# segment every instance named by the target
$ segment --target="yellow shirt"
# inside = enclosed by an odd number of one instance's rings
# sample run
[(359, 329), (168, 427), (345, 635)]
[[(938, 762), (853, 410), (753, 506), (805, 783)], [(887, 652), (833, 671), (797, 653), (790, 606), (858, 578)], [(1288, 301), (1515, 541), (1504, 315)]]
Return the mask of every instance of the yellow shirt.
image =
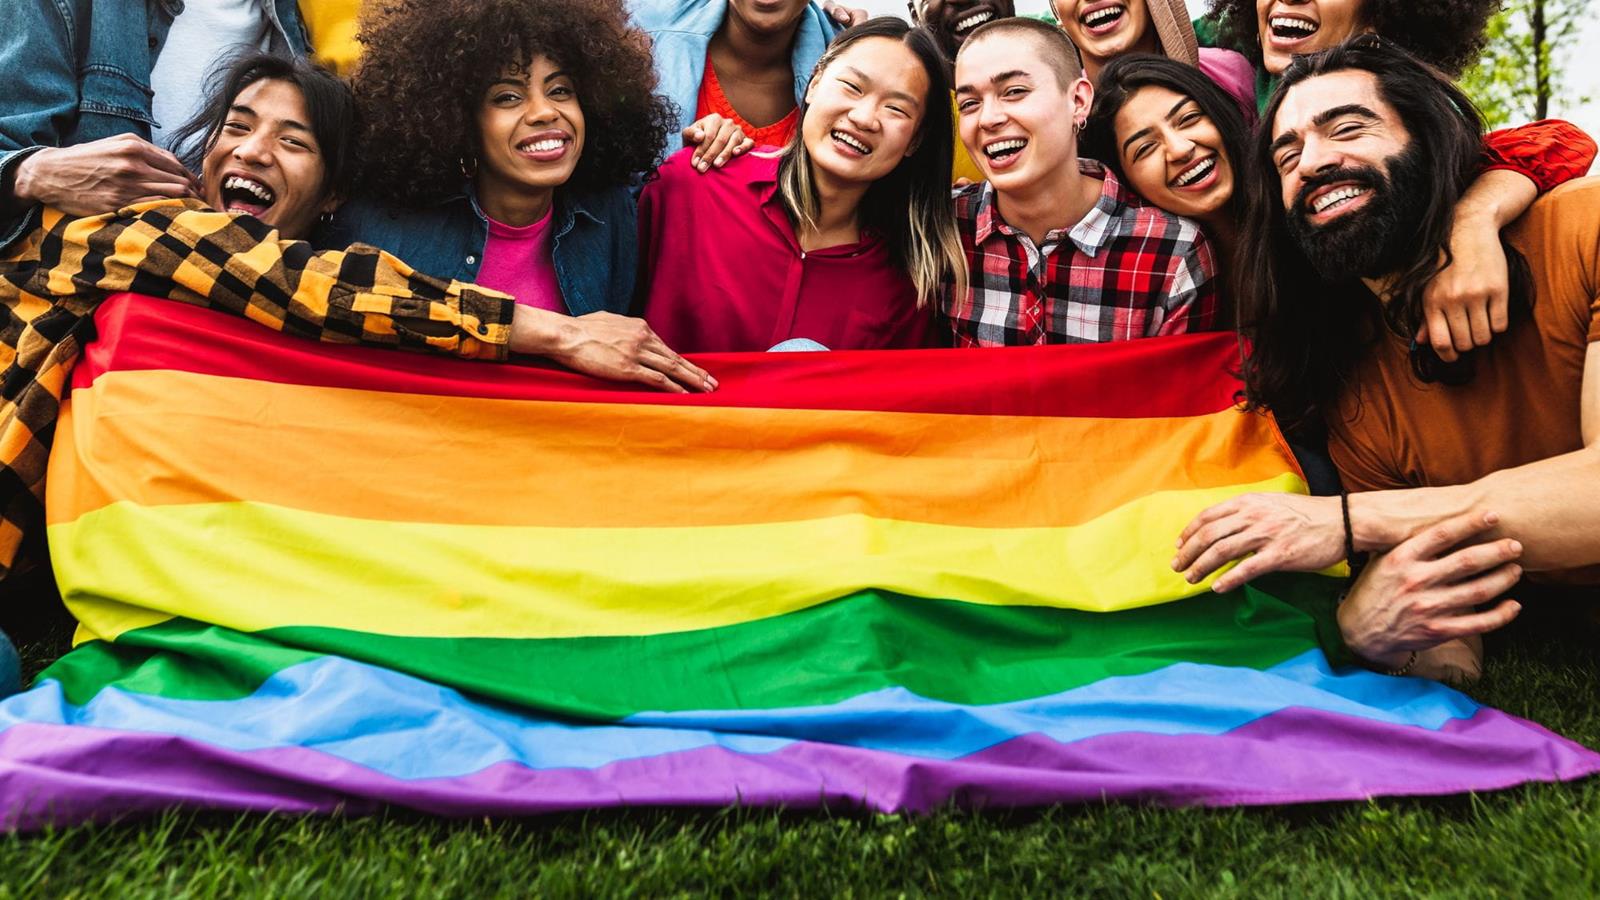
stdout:
[(310, 35), (312, 49), (317, 60), (343, 76), (348, 76), (353, 70), (362, 50), (356, 39), (361, 0), (304, 0), (300, 3), (301, 13)]
[(953, 150), (952, 182), (964, 178), (974, 183), (984, 181), (985, 177), (975, 162), (970, 156), (960, 138), (959, 126), (960, 116), (953, 92), (951, 96), (952, 114)]

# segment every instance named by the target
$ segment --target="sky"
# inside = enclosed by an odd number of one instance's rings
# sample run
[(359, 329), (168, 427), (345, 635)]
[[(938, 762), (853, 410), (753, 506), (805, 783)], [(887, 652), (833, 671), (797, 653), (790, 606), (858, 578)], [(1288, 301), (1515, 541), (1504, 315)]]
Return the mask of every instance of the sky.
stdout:
[[(1572, 121), (1591, 135), (1600, 138), (1600, 0), (1589, 0), (1595, 14), (1589, 16), (1584, 31), (1567, 58), (1573, 89), (1570, 97), (1556, 97), (1551, 114)], [(906, 0), (848, 0), (848, 4), (863, 7), (876, 14), (906, 15)], [(1041, 12), (1047, 9), (1047, 0), (1017, 0), (1018, 11), (1024, 13)], [(1187, 0), (1191, 13), (1198, 16), (1208, 4), (1205, 0)], [(1585, 94), (1592, 98), (1586, 105), (1576, 101)], [(1600, 163), (1593, 171), (1600, 175)]]

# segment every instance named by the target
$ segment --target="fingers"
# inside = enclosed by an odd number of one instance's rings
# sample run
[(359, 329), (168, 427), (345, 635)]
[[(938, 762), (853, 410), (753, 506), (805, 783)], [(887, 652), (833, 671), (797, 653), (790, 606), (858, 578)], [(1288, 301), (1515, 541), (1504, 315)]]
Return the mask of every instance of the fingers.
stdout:
[(1240, 506), (1238, 497), (1211, 506), (1197, 514), (1184, 529), (1178, 538), (1177, 545), (1181, 547), (1188, 542), (1192, 535), (1203, 527), (1220, 518), (1236, 511)]
[(1427, 323), (1418, 336), (1418, 341), (1427, 341), (1441, 359), (1447, 362), (1454, 362), (1457, 357), (1450, 334), (1449, 322), (1442, 310), (1432, 310), (1427, 313)]
[(1491, 297), (1489, 305), (1489, 318), (1491, 329), (1495, 334), (1505, 333), (1509, 326), (1509, 292), (1505, 290), (1496, 290)]
[(1471, 342), (1473, 347), (1481, 347), (1486, 346), (1491, 342), (1493, 335), (1487, 302), (1475, 306), (1468, 312), (1468, 319)]
[(640, 362), (645, 366), (666, 376), (674, 382), (698, 392), (709, 392), (715, 389), (715, 381), (704, 370), (675, 354), (668, 356), (647, 350), (641, 353)]
[(713, 167), (721, 168), (734, 156), (743, 151), (744, 146), (748, 140), (740, 127), (731, 121), (725, 121), (716, 133), (702, 148), (697, 166), (702, 173)]
[(1519, 602), (1508, 598), (1487, 611), (1451, 617), (1439, 621), (1434, 627), (1434, 633), (1440, 635), (1440, 641), (1473, 636), (1497, 630), (1507, 625), (1516, 618), (1522, 608)]
[(1523, 550), (1523, 544), (1511, 538), (1484, 543), (1474, 544), (1454, 552), (1427, 566), (1425, 570), (1427, 579), (1439, 584), (1449, 584), (1463, 582), (1488, 571), (1496, 569), (1519, 559)]
[(1439, 591), (1433, 609), (1443, 616), (1454, 617), (1489, 602), (1511, 590), (1521, 578), (1524, 570), (1519, 564), (1507, 563), (1476, 577)]
[(184, 182), (197, 193), (199, 189), (199, 182), (195, 175), (171, 152), (144, 141), (139, 141), (139, 156), (150, 169), (173, 177)]
[[(1263, 539), (1243, 529), (1231, 534), (1226, 532), (1227, 528), (1242, 524), (1230, 519), (1213, 526), (1218, 529), (1214, 532), (1209, 528), (1201, 531), (1195, 545), (1204, 549), (1190, 566), (1184, 567), (1186, 580), (1191, 584), (1197, 583), (1223, 566), (1261, 548), (1266, 543)], [(1205, 540), (1213, 534), (1217, 535), (1214, 540)]]
[[(1473, 349), (1471, 333), (1471, 327), (1468, 315), (1464, 308), (1456, 307), (1446, 311), (1446, 317), (1448, 324), (1448, 337), (1454, 350), (1460, 352), (1465, 352)], [(1435, 346), (1439, 341), (1439, 336), (1435, 335)]]
[(1212, 590), (1216, 593), (1228, 593), (1244, 586), (1256, 578), (1277, 571), (1277, 557), (1270, 553), (1263, 552), (1245, 558), (1237, 565), (1218, 578), (1213, 584)]
[(659, 369), (653, 368), (643, 363), (651, 360), (643, 360), (626, 374), (626, 380), (635, 381), (666, 392), (672, 393), (687, 394), (688, 390)]
[(1474, 511), (1452, 517), (1426, 529), (1397, 546), (1393, 552), (1417, 560), (1437, 559), (1448, 550), (1494, 527), (1499, 521), (1497, 514)]

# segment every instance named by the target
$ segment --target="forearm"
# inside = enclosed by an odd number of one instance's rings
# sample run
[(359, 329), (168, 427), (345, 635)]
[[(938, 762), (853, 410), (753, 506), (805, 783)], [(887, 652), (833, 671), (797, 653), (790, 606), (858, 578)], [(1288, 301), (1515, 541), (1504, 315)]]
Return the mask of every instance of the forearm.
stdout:
[(1471, 483), (1456, 486), (1361, 493), (1350, 496), (1351, 519), (1357, 550), (1385, 551), (1429, 527), (1454, 516), (1476, 509), (1497, 514), (1499, 523), (1485, 538), (1515, 538), (1525, 547), (1521, 562), (1530, 571), (1572, 568), (1600, 563), (1600, 448), (1593, 447), (1492, 473)]
[(1510, 169), (1497, 169), (1482, 173), (1468, 188), (1456, 205), (1455, 224), (1457, 230), (1466, 227), (1485, 227), (1497, 232), (1517, 219), (1525, 212), (1538, 196), (1537, 184), (1526, 175)]

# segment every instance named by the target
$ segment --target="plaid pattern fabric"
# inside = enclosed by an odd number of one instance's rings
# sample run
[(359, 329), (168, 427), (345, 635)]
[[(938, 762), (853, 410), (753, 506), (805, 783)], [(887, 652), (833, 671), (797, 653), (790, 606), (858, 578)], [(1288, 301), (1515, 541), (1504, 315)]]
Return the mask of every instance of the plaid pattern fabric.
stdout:
[(1217, 314), (1216, 267), (1210, 245), (1196, 223), (1169, 214), (1138, 199), (1096, 161), (1080, 160), (1081, 172), (1104, 181), (1101, 196), (1087, 216), (1071, 228), (1048, 232), (1041, 247), (1000, 219), (993, 188), (986, 182), (961, 190), (955, 200), (958, 227), (967, 256), (970, 286), (964, 296), (956, 296), (951, 283), (941, 293), (941, 308), (956, 347), (1007, 346), (1115, 341), (1212, 329)]
[(501, 294), (420, 274), (389, 254), (361, 244), (342, 251), (314, 251), (304, 242), (279, 240), (275, 230), (256, 219), (211, 211), (195, 200), (161, 200), (134, 205), (109, 215), (77, 219), (46, 209), (40, 228), (16, 242), (0, 261), (0, 523), (0, 579), (26, 561), (43, 559), (43, 497), (49, 447), (71, 370), (92, 330), (92, 310), (109, 293), (132, 291), (226, 311), (282, 332), (326, 342), (371, 344), (496, 360), (506, 356), (514, 304)]
[(1582, 130), (1569, 122), (1556, 119), (1546, 119), (1524, 125), (1490, 132), (1484, 137), (1484, 170), (1505, 169), (1521, 173), (1535, 182), (1539, 193), (1546, 193), (1563, 183), (1586, 175), (1596, 159), (1596, 142)]

